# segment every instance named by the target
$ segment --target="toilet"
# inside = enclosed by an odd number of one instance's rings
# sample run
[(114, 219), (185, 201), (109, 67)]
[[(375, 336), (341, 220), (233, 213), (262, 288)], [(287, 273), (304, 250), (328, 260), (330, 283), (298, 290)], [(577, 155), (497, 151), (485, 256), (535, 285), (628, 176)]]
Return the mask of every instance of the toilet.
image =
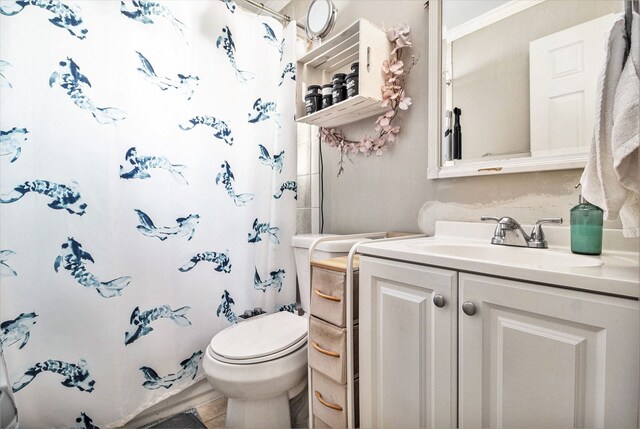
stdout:
[[(319, 234), (305, 234), (292, 237), (302, 308), (306, 315), (300, 316), (285, 311), (257, 316), (229, 327), (214, 336), (203, 359), (203, 368), (207, 378), (215, 390), (227, 397), (228, 401), (225, 428), (291, 428), (289, 400), (304, 391), (307, 383), (307, 338), (310, 285), (309, 248), (316, 239), (324, 236)], [(362, 238), (320, 242), (314, 252), (314, 258), (328, 258), (347, 255), (351, 247)]]

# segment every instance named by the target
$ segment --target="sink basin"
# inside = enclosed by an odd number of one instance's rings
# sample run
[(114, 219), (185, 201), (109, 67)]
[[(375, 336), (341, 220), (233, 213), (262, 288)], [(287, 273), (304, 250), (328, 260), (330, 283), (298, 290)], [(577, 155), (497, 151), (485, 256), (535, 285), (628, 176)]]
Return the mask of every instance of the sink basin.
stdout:
[(602, 259), (597, 256), (578, 255), (559, 250), (547, 249), (535, 249), (520, 247), (458, 243), (454, 244), (446, 244), (434, 242), (428, 243), (407, 243), (407, 246), (436, 255), (441, 255), (446, 257), (467, 259), (484, 261), (493, 263), (534, 267), (538, 268), (563, 267), (597, 267), (603, 265)]

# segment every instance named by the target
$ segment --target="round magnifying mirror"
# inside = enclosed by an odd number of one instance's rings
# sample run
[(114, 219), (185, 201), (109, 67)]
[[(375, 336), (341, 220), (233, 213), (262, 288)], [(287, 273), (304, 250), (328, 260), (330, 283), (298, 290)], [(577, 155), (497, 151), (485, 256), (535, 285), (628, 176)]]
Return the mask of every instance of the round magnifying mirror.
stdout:
[(330, 33), (335, 24), (337, 11), (332, 1), (330, 0), (312, 0), (308, 9), (306, 19), (306, 24), (305, 28), (307, 36), (310, 40), (316, 40), (324, 38)]

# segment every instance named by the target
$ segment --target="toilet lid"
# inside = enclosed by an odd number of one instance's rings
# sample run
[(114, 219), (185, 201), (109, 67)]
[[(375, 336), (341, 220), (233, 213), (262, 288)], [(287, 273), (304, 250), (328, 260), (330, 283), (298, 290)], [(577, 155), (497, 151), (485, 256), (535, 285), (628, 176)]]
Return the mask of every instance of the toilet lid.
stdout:
[(220, 357), (233, 361), (240, 361), (251, 360), (255, 362), (258, 357), (260, 361), (268, 360), (267, 357), (275, 354), (282, 355), (280, 352), (296, 346), (295, 350), (306, 341), (307, 329), (307, 319), (288, 312), (280, 312), (257, 317), (237, 324), (225, 329), (214, 336), (210, 344), (211, 350)]

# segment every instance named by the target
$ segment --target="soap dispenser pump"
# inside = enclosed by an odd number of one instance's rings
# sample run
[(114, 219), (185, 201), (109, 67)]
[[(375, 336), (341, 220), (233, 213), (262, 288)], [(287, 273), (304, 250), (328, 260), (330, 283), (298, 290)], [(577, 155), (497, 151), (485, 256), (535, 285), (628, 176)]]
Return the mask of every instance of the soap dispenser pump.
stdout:
[(571, 249), (573, 253), (589, 255), (600, 255), (602, 251), (603, 221), (603, 210), (597, 206), (586, 201), (580, 194), (579, 199), (579, 204), (573, 207), (570, 211)]

